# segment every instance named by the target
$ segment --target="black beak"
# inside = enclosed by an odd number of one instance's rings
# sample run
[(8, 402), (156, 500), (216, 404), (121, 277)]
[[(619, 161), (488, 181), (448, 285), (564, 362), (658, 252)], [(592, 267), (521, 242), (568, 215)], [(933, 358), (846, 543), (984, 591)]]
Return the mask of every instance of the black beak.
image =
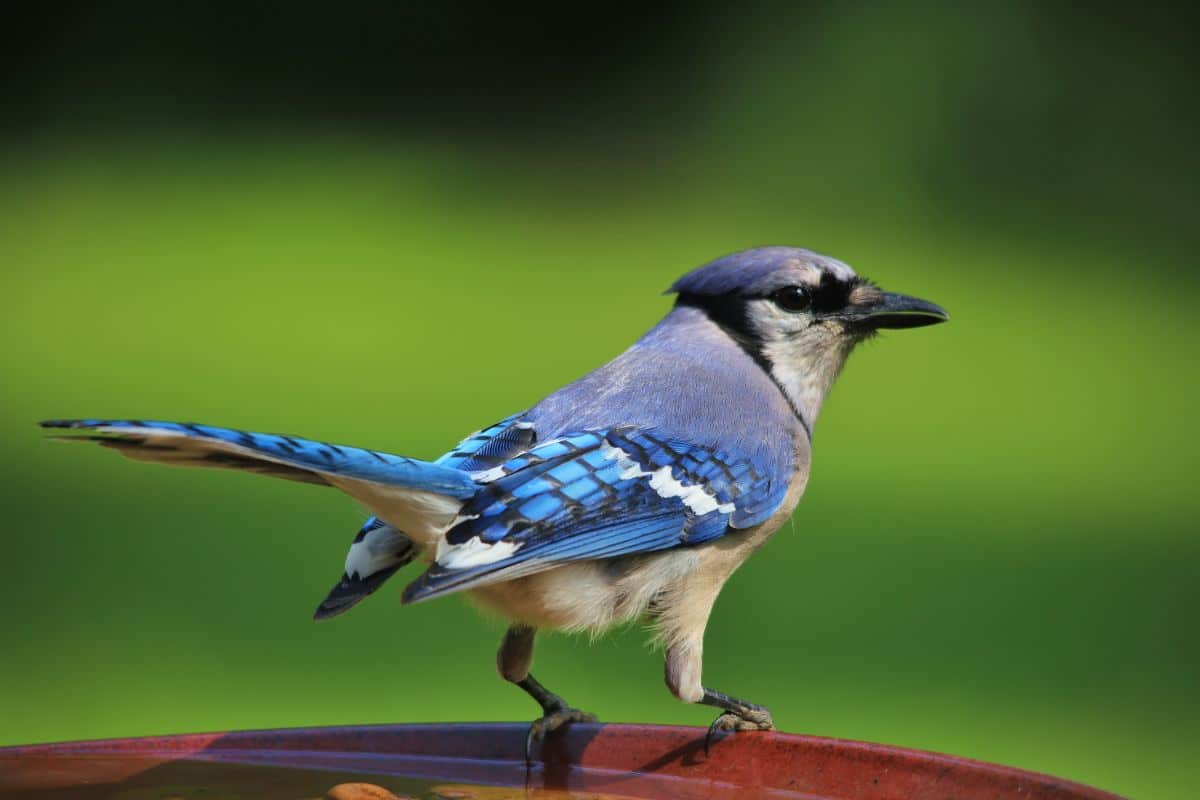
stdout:
[(855, 316), (855, 320), (858, 324), (870, 329), (897, 329), (922, 327), (947, 321), (950, 315), (941, 307), (933, 303), (913, 297), (884, 291), (881, 301), (861, 309)]

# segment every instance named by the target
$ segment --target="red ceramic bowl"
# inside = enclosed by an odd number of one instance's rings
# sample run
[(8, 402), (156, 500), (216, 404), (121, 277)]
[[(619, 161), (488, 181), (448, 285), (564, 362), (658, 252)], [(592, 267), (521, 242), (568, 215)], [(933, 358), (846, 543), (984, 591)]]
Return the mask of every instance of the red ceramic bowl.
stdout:
[(491, 798), (524, 796), (524, 789), (539, 797), (583, 795), (646, 798), (786, 798), (857, 800), (1117, 800), (1115, 795), (1049, 776), (943, 755), (873, 744), (777, 733), (741, 733), (716, 740), (706, 756), (703, 729), (629, 725), (576, 725), (552, 735), (527, 766), (523, 757), (527, 726), (512, 724), (411, 725), (298, 729), (141, 738), (0, 748), (0, 798), (192, 798), (198, 797), (318, 798), (338, 783), (362, 782), (384, 787), (400, 795)]

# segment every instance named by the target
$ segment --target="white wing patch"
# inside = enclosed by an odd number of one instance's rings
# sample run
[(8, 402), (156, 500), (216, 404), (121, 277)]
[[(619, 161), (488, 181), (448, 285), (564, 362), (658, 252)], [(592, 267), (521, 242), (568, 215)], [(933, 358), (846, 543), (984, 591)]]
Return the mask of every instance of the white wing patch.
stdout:
[(494, 563), (508, 558), (520, 548), (522, 543), (502, 540), (495, 543), (485, 543), (477, 535), (462, 544), (452, 545), (446, 542), (444, 537), (438, 541), (436, 560), (440, 566), (450, 569), (462, 569)]
[(725, 514), (731, 514), (735, 509), (734, 503), (721, 503), (700, 485), (686, 485), (675, 478), (669, 465), (653, 471), (646, 471), (622, 449), (606, 444), (601, 448), (604, 455), (611, 460), (615, 460), (621, 470), (620, 477), (624, 479), (643, 477), (650, 477), (649, 483), (659, 496), (665, 498), (679, 498), (694, 514), (703, 515), (715, 511)]
[(473, 472), (471, 474), (472, 479), (480, 483), (489, 483), (504, 477), (507, 473), (503, 465), (486, 470)]
[(345, 574), (352, 578), (364, 579), (382, 570), (400, 563), (403, 559), (400, 555), (410, 546), (405, 538), (395, 528), (385, 525), (368, 532), (361, 540), (352, 544), (347, 555), (345, 565)]

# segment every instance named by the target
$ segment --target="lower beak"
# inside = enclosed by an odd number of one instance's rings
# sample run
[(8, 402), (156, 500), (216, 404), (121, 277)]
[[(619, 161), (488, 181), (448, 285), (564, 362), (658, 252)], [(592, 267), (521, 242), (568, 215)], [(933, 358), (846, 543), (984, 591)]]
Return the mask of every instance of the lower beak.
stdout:
[(922, 327), (947, 321), (950, 315), (941, 307), (933, 303), (913, 297), (884, 291), (881, 301), (862, 309), (854, 315), (856, 323), (871, 329), (897, 329)]

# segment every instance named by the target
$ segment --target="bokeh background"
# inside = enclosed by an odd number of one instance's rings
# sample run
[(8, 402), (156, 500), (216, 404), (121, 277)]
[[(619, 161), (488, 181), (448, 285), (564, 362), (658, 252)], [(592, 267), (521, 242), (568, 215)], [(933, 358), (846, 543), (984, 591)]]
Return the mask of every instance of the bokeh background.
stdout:
[[(309, 615), (337, 575), (362, 513), (336, 492), (231, 473), (179, 471), (124, 462), (107, 451), (47, 443), (32, 422), (58, 416), (145, 416), (295, 433), (427, 458), (615, 355), (670, 307), (661, 292), (679, 273), (729, 251), (760, 244), (800, 244), (841, 257), (887, 287), (931, 298), (953, 311), (952, 325), (885, 336), (854, 355), (817, 426), (814, 479), (792, 524), (732, 579), (707, 634), (706, 682), (770, 705), (785, 730), (910, 745), (1052, 772), (1141, 798), (1194, 797), (1199, 726), (1196, 275), (1197, 143), (1196, 57), (1189, 19), (1148, 3), (1120, 12), (1055, 3), (962, 4), (843, 2), (809, 5), (665, 6), (632, 14), (515, 13), (475, 3), (364, 11), (318, 6), (227, 10), (64, 2), (29, 12), (4, 32), (5, 112), (0, 151), (0, 497), (4, 518), (0, 549), (0, 744), (202, 730), (352, 723), (531, 719), (536, 708), (492, 668), (501, 626), (455, 599), (402, 609), (397, 580), (348, 616), (315, 625)], [(678, 705), (662, 686), (660, 661), (636, 627), (597, 642), (553, 636), (538, 644), (537, 675), (603, 720), (708, 724), (710, 709)]]

